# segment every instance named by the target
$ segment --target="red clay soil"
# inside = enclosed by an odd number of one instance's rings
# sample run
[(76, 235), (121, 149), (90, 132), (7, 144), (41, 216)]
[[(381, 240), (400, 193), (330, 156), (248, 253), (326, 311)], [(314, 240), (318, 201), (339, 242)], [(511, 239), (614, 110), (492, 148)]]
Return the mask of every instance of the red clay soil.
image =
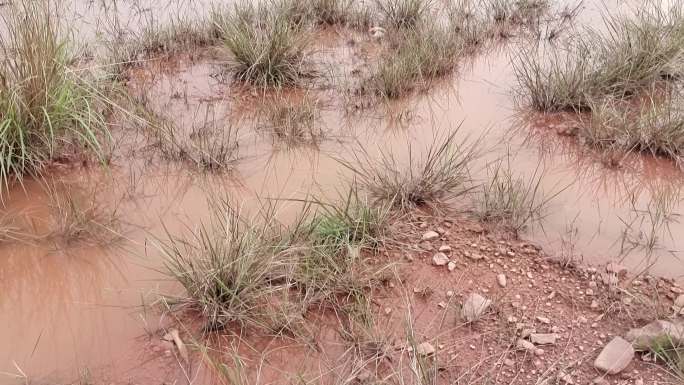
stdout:
[[(617, 275), (605, 274), (606, 267), (584, 267), (556, 260), (534, 245), (520, 240), (509, 233), (489, 228), (466, 218), (439, 219), (414, 214), (410, 219), (404, 218), (390, 226), (392, 234), (401, 234), (369, 262), (379, 264), (391, 263), (393, 273), (382, 288), (375, 290), (372, 296), (373, 317), (362, 325), (351, 324), (332, 310), (309, 311), (306, 316), (308, 338), (267, 337), (258, 331), (243, 331), (239, 336), (225, 332), (213, 337), (209, 353), (192, 352), (190, 364), (184, 365), (172, 343), (161, 340), (162, 331), (150, 338), (149, 360), (167, 368), (166, 377), (176, 376), (181, 383), (320, 384), (429, 384), (680, 384), (681, 380), (668, 373), (664, 364), (654, 362), (650, 356), (637, 354), (628, 367), (618, 375), (607, 375), (594, 368), (593, 362), (604, 346), (615, 336), (623, 336), (628, 330), (672, 315), (673, 298), (683, 291), (671, 281), (647, 276), (631, 277), (618, 265), (611, 266)], [(470, 293), (478, 293), (493, 302), (488, 310), (476, 322), (466, 323), (461, 314), (461, 304)], [(555, 343), (535, 346), (529, 350), (516, 346), (529, 332), (558, 335)], [(217, 367), (207, 364), (209, 355), (226, 363), (224, 372), (231, 375), (219, 376)], [(452, 264), (436, 266), (432, 258), (441, 248)], [(244, 366), (242, 371), (235, 371), (236, 362), (230, 352), (236, 352)], [(430, 241), (421, 240), (428, 231), (438, 232), (438, 237)], [(184, 339), (191, 339), (186, 333), (181, 333)], [(505, 284), (499, 277), (505, 275)]]

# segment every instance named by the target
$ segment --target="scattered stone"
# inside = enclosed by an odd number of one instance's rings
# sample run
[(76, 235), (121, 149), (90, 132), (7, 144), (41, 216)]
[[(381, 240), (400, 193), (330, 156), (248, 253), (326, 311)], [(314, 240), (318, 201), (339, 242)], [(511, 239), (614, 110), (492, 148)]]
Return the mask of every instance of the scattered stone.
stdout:
[(518, 322), (518, 318), (514, 316), (510, 316), (507, 318), (507, 322), (510, 323), (516, 323)]
[(445, 254), (440, 252), (435, 254), (432, 259), (433, 259), (433, 264), (436, 266), (443, 266), (448, 264), (449, 263), (449, 259)]
[(451, 252), (451, 247), (447, 245), (441, 245), (438, 250), (439, 252), (446, 253)]
[(444, 302), (440, 302), (438, 303), (438, 307), (439, 307), (443, 309), (445, 309), (447, 306), (448, 305)]
[(450, 261), (447, 266), (447, 267), (449, 271), (453, 271), (455, 270), (457, 266), (456, 262), (452, 261)]
[(484, 256), (478, 253), (471, 253), (467, 252), (463, 254), (471, 260), (479, 260), (484, 259)]
[(600, 306), (599, 305), (598, 301), (594, 300), (593, 299), (590, 305), (590, 308), (592, 309), (596, 309)]
[(428, 231), (422, 235), (422, 240), (425, 241), (429, 241), (433, 240), (438, 239), (440, 235), (437, 232), (433, 231)]
[(637, 351), (648, 351), (653, 344), (659, 340), (664, 339), (670, 340), (674, 346), (684, 344), (684, 323), (675, 323), (663, 320), (657, 320), (648, 324), (641, 328), (630, 330), (625, 337), (628, 342), (629, 340)]
[(446, 293), (446, 297), (448, 298), (453, 297), (454, 293), (454, 292), (450, 290), (451, 291), (447, 291)]
[(513, 360), (509, 359), (505, 359), (503, 363), (503, 364), (508, 367), (512, 367), (516, 364), (515, 363)]
[(568, 385), (572, 385), (574, 384), (574, 380), (572, 379), (571, 375), (562, 371), (560, 371), (557, 377), (560, 383)]
[(517, 349), (524, 350), (532, 352), (535, 352), (537, 349), (534, 344), (526, 340), (522, 339), (518, 339), (516, 346)]
[(388, 307), (387, 306), (384, 310), (384, 312), (387, 316), (388, 315), (392, 312), (392, 308)]
[(505, 274), (498, 274), (497, 277), (497, 283), (498, 283), (500, 287), (506, 287), (507, 283), (507, 279)]
[(435, 349), (433, 345), (432, 345), (428, 342), (423, 342), (416, 347), (416, 353), (422, 356), (429, 356), (434, 354), (436, 350)]
[(531, 342), (536, 345), (551, 345), (555, 344), (558, 337), (558, 335), (554, 333), (533, 333), (529, 336)]
[(589, 296), (593, 296), (594, 294), (594, 293), (593, 289), (587, 289), (585, 292), (586, 295)]
[(536, 333), (536, 329), (533, 329), (529, 328), (527, 329), (522, 329), (520, 333), (521, 338), (527, 338), (534, 333)]
[(471, 293), (466, 299), (463, 304), (461, 311), (462, 318), (463, 318), (468, 322), (473, 322), (479, 319), (485, 312), (488, 309), (492, 302), (484, 297), (476, 293)]
[(539, 322), (545, 324), (550, 324), (550, 319), (546, 317), (541, 316), (537, 316), (536, 319)]
[(620, 337), (614, 337), (603, 349), (597, 358), (594, 363), (595, 368), (604, 371), (609, 374), (617, 374), (624, 370), (630, 363), (634, 357), (635, 351), (631, 343)]

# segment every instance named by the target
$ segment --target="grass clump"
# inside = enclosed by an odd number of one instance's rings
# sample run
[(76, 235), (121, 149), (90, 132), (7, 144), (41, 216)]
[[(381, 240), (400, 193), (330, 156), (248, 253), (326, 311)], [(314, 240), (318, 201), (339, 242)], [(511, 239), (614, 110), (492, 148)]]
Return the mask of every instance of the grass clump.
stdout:
[(296, 21), (296, 17), (286, 7), (276, 7), (272, 9), (255, 10), (253, 6), (246, 4), (236, 5), (232, 12), (214, 18), (222, 42), (232, 54), (232, 59), (228, 68), (233, 71), (237, 80), (260, 87), (280, 87), (297, 85), (307, 73), (305, 62), (308, 43), (303, 26)]
[(420, 25), (429, 14), (432, 8), (432, 4), (431, 0), (375, 0), (381, 14), (384, 18), (386, 24), (391, 27), (398, 28), (414, 28)]
[[(405, 210), (422, 206), (433, 206), (466, 193), (469, 189), (466, 185), (470, 178), (469, 165), (476, 156), (477, 142), (471, 144), (457, 141), (458, 128), (445, 138), (435, 138), (421, 158), (414, 158), (413, 150), (409, 147), (407, 154), (395, 155), (390, 152), (381, 152), (378, 162), (363, 148), (354, 154), (355, 162), (341, 161), (342, 165), (353, 172), (360, 186), (367, 191), (374, 200), (401, 210)], [(402, 164), (401, 159), (407, 159), (407, 163)]]
[(619, 16), (608, 16), (604, 18), (606, 32), (589, 28), (560, 51), (554, 48), (551, 53), (533, 54), (524, 51), (515, 61), (515, 71), (523, 96), (530, 105), (541, 111), (582, 110), (587, 108), (587, 100), (605, 97), (629, 98), (661, 81), (678, 78), (681, 72), (684, 54), (681, 48), (684, 40), (682, 5), (678, 3), (668, 11), (662, 9), (659, 3), (648, 1), (633, 17)]
[(189, 238), (176, 237), (167, 232), (167, 241), (158, 242), (157, 246), (161, 252), (170, 275), (185, 288), (187, 295), (173, 300), (172, 309), (191, 309), (198, 312), (206, 321), (206, 327), (211, 330), (226, 327), (232, 323), (242, 327), (250, 325), (261, 325), (270, 315), (269, 308), (266, 304), (277, 293), (287, 288), (286, 270), (287, 260), (286, 256), (287, 248), (282, 242), (282, 235), (271, 214), (264, 221), (247, 219), (224, 201), (212, 204), (212, 218), (192, 229)]
[(448, 74), (456, 67), (458, 58), (462, 51), (462, 45), (455, 33), (446, 26), (439, 23), (435, 23), (415, 29), (408, 29), (401, 32), (396, 49), (389, 51), (380, 63), (371, 78), (372, 86), (376, 93), (385, 98), (394, 99), (404, 96), (415, 88), (416, 84), (425, 83), (431, 80)]
[(602, 150), (623, 152), (630, 151), (642, 152), (655, 156), (664, 156), (674, 160), (681, 166), (684, 159), (684, 113), (681, 95), (676, 92), (668, 95), (654, 98), (645, 98), (636, 105), (613, 99), (605, 99), (591, 104), (592, 114), (578, 132), (583, 143)]
[(516, 231), (522, 230), (534, 220), (539, 219), (543, 216), (543, 212), (549, 200), (543, 198), (541, 188), (541, 177), (535, 169), (534, 175), (530, 178), (516, 177), (511, 171), (509, 158), (505, 164), (501, 159), (487, 169), (488, 179), (482, 186), (480, 191), (476, 194), (475, 207), (475, 215), (482, 221), (499, 224)]
[(350, 310), (367, 301), (367, 290), (380, 280), (382, 267), (368, 265), (366, 252), (375, 250), (382, 242), (387, 215), (387, 209), (374, 207), (359, 192), (356, 186), (352, 186), (347, 194), (337, 203), (328, 203), (317, 200), (313, 201), (320, 209), (311, 220), (309, 237), (311, 244), (311, 249), (299, 259), (297, 279), (304, 289), (305, 303), (319, 303), (324, 302), (346, 306), (351, 305)]
[(13, 4), (4, 19), (7, 32), (0, 35), (0, 48), (3, 58), (0, 64), (0, 178), (6, 186), (11, 178), (20, 178), (25, 175), (38, 175), (50, 160), (65, 156), (67, 151), (76, 148), (85, 148), (102, 158), (101, 138), (108, 135), (100, 95), (74, 71), (67, 68), (70, 60), (67, 41), (61, 35), (56, 19), (47, 5), (32, 1)]
[(650, 349), (656, 359), (661, 361), (664, 363), (671, 374), (680, 379), (684, 380), (684, 346), (674, 338), (668, 335), (666, 335), (654, 340)]
[(311, 12), (314, 18), (318, 23), (330, 25), (347, 23), (351, 21), (353, 15), (352, 13), (356, 4), (354, 0), (313, 0), (311, 3)]

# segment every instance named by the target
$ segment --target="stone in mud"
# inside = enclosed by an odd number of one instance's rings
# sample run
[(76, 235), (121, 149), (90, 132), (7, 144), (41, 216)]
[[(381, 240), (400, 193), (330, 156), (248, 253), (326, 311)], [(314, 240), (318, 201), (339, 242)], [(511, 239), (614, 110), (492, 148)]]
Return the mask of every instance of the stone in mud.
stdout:
[(497, 282), (501, 288), (506, 287), (507, 283), (507, 279), (505, 274), (498, 274), (497, 277)]
[(462, 318), (469, 322), (473, 322), (478, 320), (485, 312), (488, 309), (492, 302), (484, 297), (476, 293), (471, 293), (464, 302), (461, 310), (461, 314)]
[(670, 343), (675, 346), (684, 346), (684, 323), (675, 323), (663, 320), (656, 320), (640, 328), (630, 330), (625, 337), (627, 341), (631, 342), (633, 347), (638, 351), (648, 351), (655, 345), (660, 342), (665, 342)]
[(631, 343), (620, 337), (614, 337), (603, 349), (594, 362), (594, 367), (609, 374), (617, 374), (624, 370), (630, 363), (634, 357), (635, 351)]
[(418, 355), (425, 356), (429, 356), (434, 354), (436, 350), (435, 349), (433, 345), (432, 345), (428, 342), (423, 342), (416, 347), (416, 352)]
[(533, 333), (529, 335), (530, 341), (536, 345), (551, 345), (555, 344), (558, 337), (558, 335), (554, 333)]
[(529, 352), (534, 352), (536, 351), (536, 347), (532, 342), (522, 339), (518, 339), (516, 343), (516, 348), (522, 350), (531, 351)]
[(437, 232), (433, 231), (428, 231), (422, 235), (422, 240), (425, 241), (431, 241), (439, 238), (439, 234)]
[(436, 253), (433, 257), (433, 264), (436, 266), (443, 266), (449, 263), (449, 259), (445, 254), (440, 252), (441, 253)]

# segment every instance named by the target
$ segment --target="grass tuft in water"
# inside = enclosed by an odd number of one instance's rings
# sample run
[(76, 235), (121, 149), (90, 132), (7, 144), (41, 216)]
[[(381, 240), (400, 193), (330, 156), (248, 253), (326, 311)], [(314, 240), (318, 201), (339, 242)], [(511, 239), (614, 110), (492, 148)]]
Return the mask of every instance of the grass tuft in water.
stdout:
[(454, 32), (444, 24), (435, 23), (414, 29), (406, 29), (399, 33), (400, 37), (397, 41), (397, 48), (388, 52), (382, 59), (371, 78), (371, 84), (376, 93), (385, 98), (394, 99), (404, 96), (413, 90), (419, 84), (425, 84), (431, 80), (445, 75), (454, 70), (463, 48), (462, 42)]
[(587, 110), (588, 101), (606, 97), (621, 99), (629, 98), (651, 88), (654, 84), (679, 78), (683, 68), (684, 52), (680, 49), (684, 43), (682, 4), (677, 4), (665, 11), (658, 2), (648, 1), (632, 17), (608, 15), (604, 17), (605, 31), (589, 28), (562, 48), (554, 48), (547, 52), (523, 52), (513, 61), (523, 100), (540, 111), (575, 110)]
[(0, 49), (4, 58), (0, 63), (0, 181), (6, 186), (12, 178), (20, 178), (25, 175), (37, 176), (52, 159), (66, 156), (76, 148), (84, 148), (103, 158), (101, 141), (108, 133), (99, 94), (81, 78), (84, 73), (68, 69), (70, 58), (69, 45), (60, 32), (56, 17), (52, 14), (49, 6), (39, 2), (27, 1), (11, 5), (3, 19), (7, 32), (0, 35)]
[(412, 147), (408, 149), (408, 155), (397, 156), (390, 152), (381, 152), (378, 160), (363, 147), (354, 153), (354, 162), (340, 160), (341, 164), (354, 173), (359, 186), (366, 190), (374, 200), (401, 210), (406, 210), (422, 206), (437, 206), (445, 201), (465, 194), (469, 189), (466, 184), (471, 180), (469, 168), (471, 161), (476, 158), (478, 142), (471, 143), (459, 142), (457, 136), (460, 130), (458, 128), (444, 138), (436, 137), (421, 157), (415, 159)]
[(517, 177), (511, 172), (510, 157), (506, 161), (500, 160), (487, 168), (488, 179), (476, 194), (474, 214), (482, 221), (498, 224), (516, 231), (522, 230), (533, 221), (541, 219), (549, 200), (544, 197), (541, 188), (542, 175), (536, 169), (534, 174), (529, 178)]
[(377, 6), (387, 25), (394, 28), (415, 28), (421, 24), (429, 14), (432, 8), (432, 0), (376, 0)]
[(326, 302), (348, 309), (367, 301), (367, 291), (381, 280), (381, 272), (384, 266), (373, 266), (368, 263), (365, 253), (376, 249), (382, 243), (388, 210), (372, 206), (368, 200), (362, 195), (356, 186), (352, 186), (346, 194), (333, 204), (317, 200), (312, 201), (319, 209), (310, 222), (310, 233), (311, 249), (299, 259), (296, 280), (302, 285), (306, 304)]
[(283, 245), (279, 227), (274, 221), (273, 214), (269, 213), (264, 219), (245, 219), (240, 212), (224, 201), (212, 202), (212, 216), (209, 221), (200, 223), (189, 231), (189, 237), (177, 237), (167, 232), (167, 241), (158, 241), (157, 246), (161, 252), (170, 275), (184, 287), (187, 295), (172, 301), (172, 309), (192, 309), (204, 317), (207, 329), (212, 330), (236, 324), (242, 327), (252, 325), (263, 325), (273, 309), (263, 305), (269, 302), (275, 294), (288, 288), (285, 271), (287, 247)]
[(228, 67), (234, 73), (237, 80), (259, 87), (282, 87), (298, 85), (304, 76), (311, 72), (306, 70), (305, 59), (307, 55), (308, 41), (303, 27), (297, 20), (294, 12), (289, 7), (275, 7), (269, 10), (260, 11), (254, 10), (253, 6), (246, 4), (238, 5), (230, 12), (215, 18), (221, 41), (233, 55)]

